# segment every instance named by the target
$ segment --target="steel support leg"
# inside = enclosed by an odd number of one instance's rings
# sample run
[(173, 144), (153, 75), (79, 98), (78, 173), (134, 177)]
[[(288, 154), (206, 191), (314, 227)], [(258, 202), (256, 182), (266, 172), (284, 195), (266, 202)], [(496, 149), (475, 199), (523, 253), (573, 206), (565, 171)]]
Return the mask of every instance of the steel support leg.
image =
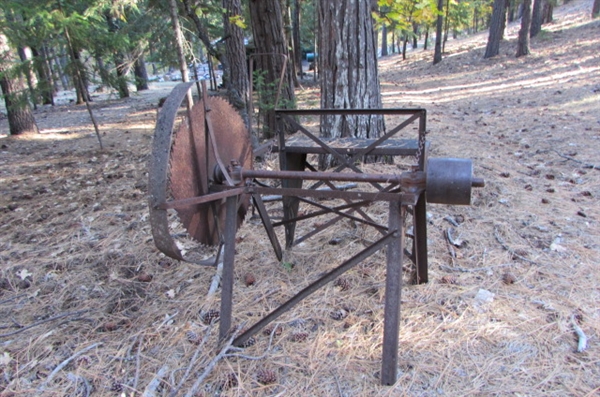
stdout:
[(416, 273), (414, 283), (419, 284), (428, 283), (428, 267), (427, 244), (427, 226), (426, 203), (426, 194), (424, 191), (420, 196), (413, 210), (413, 227), (414, 231), (413, 248), (413, 255), (415, 259)]
[(388, 243), (384, 318), (384, 328), (382, 360), (381, 381), (382, 385), (392, 385), (397, 381), (398, 343), (400, 319), (400, 304), (402, 280), (403, 244), (404, 239), (403, 222), (405, 207), (398, 202), (390, 202), (389, 215), (389, 231), (395, 231), (394, 238)]
[(235, 241), (235, 237), (237, 226), (237, 206), (238, 196), (234, 196), (226, 198), (226, 217), (224, 235), (224, 245), (223, 268), (221, 280), (221, 302), (219, 335), (220, 339), (226, 338), (231, 328), (233, 283), (234, 275)]

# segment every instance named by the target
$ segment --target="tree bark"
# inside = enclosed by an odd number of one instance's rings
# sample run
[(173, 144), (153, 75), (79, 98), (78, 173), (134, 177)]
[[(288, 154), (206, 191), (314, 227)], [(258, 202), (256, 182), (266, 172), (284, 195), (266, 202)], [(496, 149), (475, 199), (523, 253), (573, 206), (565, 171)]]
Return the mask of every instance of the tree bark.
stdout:
[(531, 20), (530, 34), (530, 38), (535, 37), (541, 30), (541, 14), (542, 4), (543, 0), (534, 0), (533, 5)]
[(49, 67), (49, 64), (45, 46), (43, 44), (39, 50), (35, 47), (31, 47), (35, 69), (38, 77), (38, 90), (42, 98), (42, 103), (45, 105), (54, 105), (54, 84), (51, 71)]
[(138, 91), (149, 90), (148, 81), (148, 76), (145, 63), (144, 57), (142, 52), (137, 58), (134, 63), (134, 71), (136, 90)]
[(7, 37), (0, 33), (0, 87), (4, 97), (9, 125), (9, 133), (12, 135), (17, 135), (25, 133), (39, 133), (38, 129), (28, 101), (24, 82), (22, 77), (10, 67), (13, 62)]
[(244, 33), (241, 27), (232, 22), (233, 19), (243, 17), (243, 12), (240, 0), (223, 0), (222, 3), (225, 12), (223, 16), (224, 27), (225, 45), (225, 56), (226, 62), (223, 62), (225, 79), (224, 80), (228, 95), (229, 100), (235, 108), (239, 111), (249, 129), (251, 125), (248, 114), (250, 107), (248, 67), (244, 42)]
[[(376, 44), (370, 2), (364, 1), (342, 0), (329, 1), (321, 0), (319, 4), (319, 20), (322, 30), (319, 36), (319, 66), (321, 73), (321, 108), (351, 109), (356, 108), (366, 108), (377, 109), (382, 107), (379, 78), (378, 79)], [(381, 116), (322, 116), (321, 121), (321, 135), (327, 137), (353, 137), (372, 138), (379, 137), (385, 130), (384, 121)], [(321, 169), (331, 166), (331, 159), (323, 157), (320, 162)]]
[[(262, 74), (263, 85), (258, 92), (262, 109), (261, 116), (263, 127), (263, 137), (267, 139), (273, 137), (278, 129), (291, 132), (289, 128), (276, 120), (274, 111), (275, 107), (284, 108), (295, 108), (295, 98), (291, 62), (287, 62), (287, 66), (284, 73), (283, 81), (280, 82), (281, 73), (284, 67), (284, 58), (289, 59), (288, 43), (283, 24), (283, 17), (280, 0), (251, 0), (249, 4), (253, 35), (256, 48), (255, 64), (257, 72)], [(278, 93), (280, 85), (282, 90)]]
[(301, 7), (300, 6), (300, 0), (293, 0), (292, 19), (292, 37), (294, 53), (294, 57), (295, 69), (298, 74), (303, 78), (302, 59), (302, 47), (301, 43), (300, 22)]
[(387, 56), (388, 54), (388, 48), (387, 31), (387, 27), (385, 23), (383, 23), (382, 27), (382, 31), (381, 50), (381, 56)]
[(488, 58), (493, 57), (499, 54), (500, 43), (502, 36), (502, 25), (503, 17), (505, 14), (505, 0), (494, 0), (493, 9), (489, 31), (489, 35), (485, 53), (484, 58)]
[(442, 46), (443, 24), (443, 14), (444, 0), (438, 0), (437, 5), (438, 13), (436, 25), (436, 37), (433, 63), (434, 65), (442, 61)]
[[(169, 8), (176, 48), (178, 56), (179, 65), (183, 82), (188, 82), (189, 80), (188, 70), (187, 63), (184, 51), (184, 44), (183, 46), (184, 39), (179, 20), (179, 15), (176, 0), (169, 0)], [(188, 91), (187, 98), (188, 109), (192, 108), (193, 102), (192, 96), (190, 91)]]
[(531, 22), (531, 0), (523, 0), (522, 12), (521, 21), (521, 26), (518, 34), (517, 57), (528, 55), (530, 53), (529, 46), (529, 33)]
[(596, 17), (600, 16), (600, 0), (594, 0), (594, 2), (592, 8), (592, 18), (596, 18)]
[[(118, 49), (115, 49), (113, 53), (113, 60), (115, 64), (116, 73), (117, 77), (116, 86), (120, 98), (127, 98), (130, 96), (129, 91), (128, 84), (126, 76), (127, 75), (127, 71), (124, 54)], [(116, 34), (119, 29), (119, 27), (114, 17), (113, 17), (108, 10), (105, 14), (105, 18), (107, 22), (108, 26), (108, 31), (113, 34)]]

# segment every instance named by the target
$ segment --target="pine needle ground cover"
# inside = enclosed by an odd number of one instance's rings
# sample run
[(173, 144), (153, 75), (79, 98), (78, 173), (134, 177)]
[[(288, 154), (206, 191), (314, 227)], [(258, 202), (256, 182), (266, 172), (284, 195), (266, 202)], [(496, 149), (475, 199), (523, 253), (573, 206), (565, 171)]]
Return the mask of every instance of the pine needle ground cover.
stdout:
[[(429, 206), (430, 283), (403, 287), (399, 380), (393, 388), (379, 385), (386, 252), (378, 253), (298, 305), (238, 350), (217, 341), (219, 294), (210, 287), (216, 271), (163, 258), (154, 247), (147, 218), (146, 171), (158, 100), (173, 87), (165, 82), (127, 101), (101, 97), (93, 102), (107, 150), (99, 151), (84, 108), (67, 104), (35, 111), (42, 135), (0, 139), (0, 396), (265, 396), (399, 396), (475, 395), (592, 396), (600, 392), (600, 272), (600, 161), (597, 154), (600, 147), (600, 24), (589, 19), (590, 1), (576, 0), (555, 10), (555, 20), (531, 43), (532, 55), (515, 59), (517, 25), (511, 25), (498, 57), (483, 60), (486, 34), (448, 41), (444, 62), (432, 67), (430, 52), (412, 51), (405, 62), (397, 54), (379, 60), (385, 107), (426, 107), (432, 156), (465, 157), (474, 161), (476, 175), (486, 178), (486, 187), (475, 191), (471, 207)], [(234, 323), (246, 328), (321, 275), (361, 249), (378, 235), (348, 220), (287, 252), (283, 264), (277, 261), (259, 221), (250, 215), (237, 234)], [(297, 94), (304, 105), (318, 103), (316, 91), (307, 85)], [(374, 205), (368, 210), (375, 219), (386, 221), (386, 205)], [(0, 134), (8, 130), (6, 119), (0, 120)], [(192, 249), (193, 243), (183, 240), (184, 249)], [(379, 165), (369, 164), (369, 170), (377, 173)], [(278, 163), (270, 157), (264, 167)]]

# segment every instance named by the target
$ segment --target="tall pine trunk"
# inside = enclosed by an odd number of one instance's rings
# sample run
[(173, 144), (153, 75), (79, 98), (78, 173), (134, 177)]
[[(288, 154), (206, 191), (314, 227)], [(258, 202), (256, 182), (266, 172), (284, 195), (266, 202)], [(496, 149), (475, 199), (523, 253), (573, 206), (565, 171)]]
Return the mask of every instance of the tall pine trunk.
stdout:
[(0, 87), (4, 97), (9, 125), (9, 131), (11, 135), (17, 135), (25, 133), (39, 133), (38, 129), (32, 112), (30, 108), (24, 81), (22, 77), (11, 68), (13, 61), (7, 37), (0, 33)]
[(246, 52), (244, 42), (244, 33), (242, 28), (235, 23), (235, 20), (241, 18), (243, 15), (242, 5), (240, 0), (223, 0), (222, 4), (225, 11), (223, 17), (225, 37), (229, 37), (225, 42), (225, 53), (223, 65), (225, 78), (224, 81), (227, 91), (229, 100), (232, 104), (241, 114), (247, 126), (250, 127), (250, 122), (248, 113), (250, 108), (248, 66), (246, 59)]
[[(283, 24), (283, 17), (280, 0), (250, 0), (250, 12), (253, 35), (255, 42), (257, 54), (269, 54), (257, 56), (255, 64), (257, 73), (261, 75), (260, 79), (263, 83), (258, 93), (262, 109), (261, 116), (263, 127), (263, 138), (272, 138), (279, 128), (287, 131), (288, 127), (279, 123), (274, 114), (275, 107), (295, 107), (295, 97), (291, 63), (288, 62), (284, 74), (283, 81), (280, 81), (281, 72), (284, 68), (284, 58), (289, 57), (288, 44)], [(282, 90), (278, 93), (280, 85)]]
[(144, 57), (142, 52), (137, 58), (134, 63), (134, 71), (136, 90), (138, 91), (147, 90), (149, 89), (148, 82), (148, 76), (145, 62)]
[[(382, 107), (377, 65), (377, 50), (371, 10), (371, 2), (347, 0), (326, 1), (319, 1), (319, 22), (322, 30), (319, 36), (319, 47), (320, 51), (319, 66), (321, 73), (321, 108), (345, 109), (362, 108), (378, 109)], [(384, 119), (380, 116), (322, 116), (321, 121), (321, 135), (327, 137), (350, 137), (373, 138), (379, 137), (385, 130)], [(332, 165), (330, 156), (322, 156), (319, 168), (326, 168)]]
[(523, 0), (522, 12), (521, 21), (521, 26), (518, 35), (518, 40), (517, 51), (516, 56), (518, 57), (530, 54), (529, 45), (529, 33), (531, 22), (531, 4), (532, 0)]
[(542, 21), (541, 14), (542, 8), (542, 4), (543, 0), (534, 0), (533, 5), (531, 20), (530, 33), (530, 38), (537, 36), (541, 30)]
[(503, 21), (505, 13), (505, 0), (494, 0), (493, 9), (489, 31), (488, 40), (485, 53), (484, 58), (488, 58), (493, 57), (499, 54), (500, 41), (501, 41), (503, 34)]
[(442, 61), (442, 46), (443, 24), (443, 14), (444, 0), (438, 0), (437, 5), (438, 13), (436, 25), (436, 35), (433, 64), (434, 65)]

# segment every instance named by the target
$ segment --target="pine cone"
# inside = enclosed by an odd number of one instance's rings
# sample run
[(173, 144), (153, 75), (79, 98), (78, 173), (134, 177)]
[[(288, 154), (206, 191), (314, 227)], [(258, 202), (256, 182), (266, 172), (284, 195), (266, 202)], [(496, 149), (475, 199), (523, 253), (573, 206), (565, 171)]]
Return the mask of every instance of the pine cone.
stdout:
[(291, 339), (294, 342), (304, 342), (308, 337), (308, 333), (304, 332), (299, 332), (292, 334)]
[(186, 338), (188, 341), (189, 342), (195, 345), (199, 345), (201, 341), (201, 339), (197, 333), (191, 330), (186, 332)]
[(267, 369), (259, 369), (256, 374), (256, 377), (257, 381), (261, 384), (266, 385), (272, 384), (277, 382), (277, 375), (274, 371)]
[(275, 326), (269, 326), (263, 329), (263, 335), (267, 336), (271, 337), (270, 336), (274, 329), (276, 330), (275, 331), (274, 336), (280, 336), (283, 330), (281, 325), (278, 325), (276, 329), (275, 329)]
[(443, 276), (440, 281), (443, 284), (457, 284), (457, 281), (455, 277), (447, 275), (448, 276)]
[(221, 381), (220, 388), (222, 390), (227, 390), (238, 385), (238, 381), (237, 377), (235, 373), (230, 373), (225, 376), (225, 378)]
[(110, 391), (118, 392), (122, 392), (123, 391), (123, 387), (121, 383), (116, 381), (113, 381), (110, 388)]
[(517, 281), (517, 280), (516, 276), (512, 273), (511, 272), (507, 272), (503, 274), (502, 279), (503, 283), (508, 285), (513, 284)]
[(350, 289), (351, 288), (351, 284), (350, 283), (346, 278), (342, 277), (339, 278), (334, 281), (334, 285), (335, 287), (339, 287), (341, 290), (342, 291), (346, 291)]
[(205, 325), (209, 325), (219, 320), (220, 316), (220, 312), (219, 311), (214, 309), (210, 309), (201, 315), (201, 319), (202, 321)]
[(249, 337), (243, 344), (242, 342), (242, 347), (245, 348), (252, 346), (256, 344), (256, 339), (253, 337)]
[(244, 276), (244, 282), (245, 286), (251, 286), (255, 284), (256, 283), (256, 279), (254, 275), (250, 273), (246, 273)]
[(339, 321), (344, 319), (348, 316), (348, 312), (347, 311), (343, 309), (339, 309), (330, 313), (330, 317), (335, 320)]

